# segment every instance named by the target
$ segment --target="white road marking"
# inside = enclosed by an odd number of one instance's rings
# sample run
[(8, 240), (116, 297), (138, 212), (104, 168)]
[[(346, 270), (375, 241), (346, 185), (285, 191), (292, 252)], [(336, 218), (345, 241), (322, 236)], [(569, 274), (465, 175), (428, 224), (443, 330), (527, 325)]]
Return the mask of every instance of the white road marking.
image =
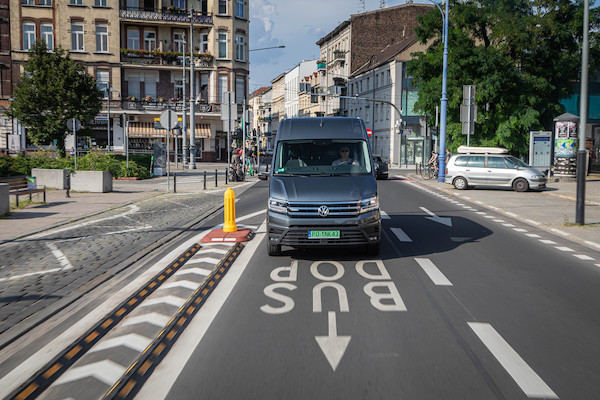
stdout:
[(528, 397), (533, 398), (558, 399), (558, 397), (535, 372), (518, 354), (495, 330), (490, 324), (471, 322), (468, 324), (474, 332)]
[(315, 338), (333, 370), (335, 371), (340, 362), (351, 339), (351, 336), (337, 336), (336, 316), (334, 311), (328, 311), (328, 336), (316, 336)]
[(554, 247), (557, 249), (564, 252), (573, 252), (574, 250), (570, 248), (566, 247)]
[(382, 220), (383, 219), (391, 219), (391, 217), (384, 211), (380, 210)]
[(503, 226), (508, 227), (515, 227), (515, 226), (514, 224), (506, 223), (507, 224), (502, 224)]
[(54, 243), (46, 243), (46, 244), (50, 249), (52, 253), (58, 260), (62, 267), (62, 270), (66, 270), (74, 268), (73, 267), (67, 258), (62, 251), (59, 250)]
[(500, 223), (505, 223), (506, 221), (499, 219), (495, 219), (492, 221)]
[(589, 256), (585, 255), (573, 255), (576, 257), (582, 260), (592, 261), (595, 260), (595, 259)]
[(399, 240), (402, 242), (412, 242), (412, 239), (400, 228), (391, 228), (392, 231), (398, 239)]
[(433, 263), (430, 259), (422, 258), (415, 258), (415, 260), (429, 277), (435, 285), (444, 286), (453, 286), (452, 284), (444, 275)]
[(452, 227), (452, 221), (450, 217), (440, 217), (435, 214), (427, 209), (423, 207), (419, 207), (420, 209), (430, 215), (430, 217), (425, 217), (425, 218), (438, 223), (445, 225), (449, 227)]
[(203, 257), (199, 258), (193, 258), (187, 261), (186, 265), (202, 263), (214, 264), (215, 265), (217, 264), (222, 260), (211, 257)]
[(109, 360), (105, 360), (75, 368), (68, 369), (52, 386), (64, 384), (85, 378), (92, 377), (109, 386), (114, 384), (123, 374), (126, 370), (126, 368)]
[(528, 233), (527, 232), (526, 236), (534, 238), (540, 238), (540, 236), (536, 234)]
[(195, 290), (199, 287), (200, 284), (196, 282), (184, 280), (180, 281), (178, 281), (166, 283), (160, 286), (157, 290), (161, 290), (177, 288), (182, 288), (186, 289)]
[(555, 244), (557, 243), (551, 240), (540, 239), (540, 242), (547, 244)]
[(483, 215), (487, 215), (487, 213), (482, 211), (478, 211), (477, 213), (476, 211), (476, 214)]
[(527, 230), (522, 228), (513, 228), (514, 231), (519, 232), (527, 232)]
[(54, 268), (48, 270), (42, 271), (38, 271), (15, 276), (11, 277), (4, 278), (0, 278), (0, 282), (9, 281), (15, 280), (31, 276), (40, 275), (57, 272), (63, 270), (63, 268)]
[(191, 268), (180, 270), (178, 270), (174, 275), (174, 276), (178, 276), (188, 274), (194, 274), (202, 276), (208, 276), (213, 271), (211, 270), (202, 268), (194, 267), (195, 268)]
[(157, 304), (166, 304), (171, 305), (176, 307), (180, 307), (185, 303), (186, 299), (174, 296), (165, 296), (163, 297), (151, 299), (144, 300), (140, 305), (140, 307), (156, 305)]
[(492, 219), (496, 217), (489, 215), (485, 215), (485, 218)]
[(126, 317), (123, 322), (122, 326), (130, 326), (143, 323), (146, 323), (160, 327), (166, 326), (170, 319), (170, 317), (156, 312), (149, 313), (132, 317)]
[[(210, 248), (208, 249), (206, 249), (197, 251), (195, 255), (202, 254), (210, 253), (227, 254), (227, 253), (229, 250), (224, 249)], [(203, 246), (205, 245), (204, 243)]]
[(151, 339), (141, 335), (134, 333), (124, 335), (108, 339), (101, 340), (88, 351), (91, 353), (123, 346), (139, 352), (141, 353), (152, 341)]

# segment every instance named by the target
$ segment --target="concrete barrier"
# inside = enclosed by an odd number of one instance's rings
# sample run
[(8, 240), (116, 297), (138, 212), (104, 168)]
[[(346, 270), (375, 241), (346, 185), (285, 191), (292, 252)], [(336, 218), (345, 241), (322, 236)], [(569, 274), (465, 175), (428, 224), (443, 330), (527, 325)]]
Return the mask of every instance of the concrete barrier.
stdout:
[(108, 171), (74, 171), (71, 176), (71, 191), (90, 192), (101, 193), (112, 192), (113, 182), (111, 173)]
[(0, 216), (2, 216), (8, 214), (10, 210), (9, 188), (9, 184), (0, 184)]
[(32, 177), (36, 177), (36, 184), (44, 186), (47, 188), (59, 189), (62, 190), (66, 189), (66, 183), (68, 171), (67, 169), (51, 169), (33, 168), (31, 173)]

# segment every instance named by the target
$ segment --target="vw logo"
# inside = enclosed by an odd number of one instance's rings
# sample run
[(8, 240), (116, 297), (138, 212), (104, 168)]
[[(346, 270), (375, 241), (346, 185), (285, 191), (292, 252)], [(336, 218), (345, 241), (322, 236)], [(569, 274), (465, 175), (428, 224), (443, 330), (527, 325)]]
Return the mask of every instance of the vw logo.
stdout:
[(318, 212), (321, 217), (324, 217), (328, 216), (329, 212), (329, 208), (327, 206), (323, 205), (318, 208)]

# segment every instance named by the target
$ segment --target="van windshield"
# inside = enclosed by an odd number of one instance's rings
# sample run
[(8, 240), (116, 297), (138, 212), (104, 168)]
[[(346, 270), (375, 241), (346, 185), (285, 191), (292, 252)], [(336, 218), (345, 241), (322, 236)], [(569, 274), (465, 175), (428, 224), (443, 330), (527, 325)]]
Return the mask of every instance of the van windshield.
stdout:
[(294, 176), (299, 175), (305, 176), (314, 175), (332, 176), (341, 175), (371, 175), (372, 168), (367, 144), (365, 140), (340, 140), (318, 139), (278, 141), (273, 169), (273, 175), (285, 176), (290, 175)]

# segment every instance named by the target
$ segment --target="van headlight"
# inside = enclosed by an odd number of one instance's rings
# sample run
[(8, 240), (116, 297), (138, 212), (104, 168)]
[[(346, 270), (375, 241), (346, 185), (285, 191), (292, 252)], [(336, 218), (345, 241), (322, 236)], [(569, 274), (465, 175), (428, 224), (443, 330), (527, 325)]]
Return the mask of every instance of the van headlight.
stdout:
[(374, 196), (367, 199), (361, 201), (360, 210), (360, 214), (367, 212), (379, 209), (379, 205), (377, 196)]
[(284, 201), (271, 198), (269, 198), (269, 202), (268, 209), (271, 211), (278, 213), (287, 214), (288, 212), (288, 208), (289, 204), (288, 203)]

